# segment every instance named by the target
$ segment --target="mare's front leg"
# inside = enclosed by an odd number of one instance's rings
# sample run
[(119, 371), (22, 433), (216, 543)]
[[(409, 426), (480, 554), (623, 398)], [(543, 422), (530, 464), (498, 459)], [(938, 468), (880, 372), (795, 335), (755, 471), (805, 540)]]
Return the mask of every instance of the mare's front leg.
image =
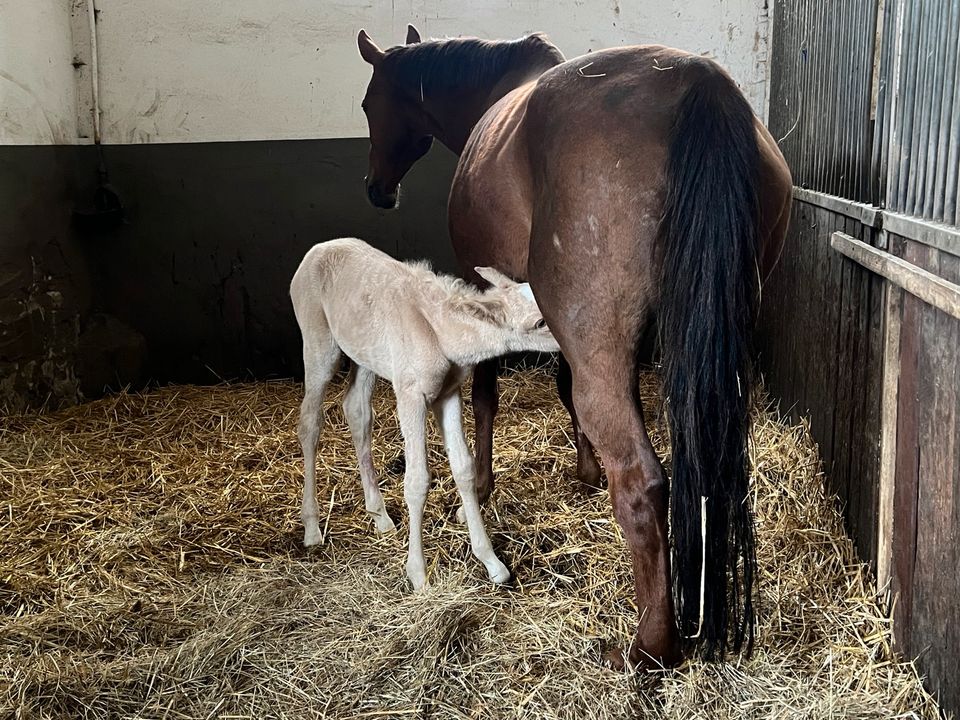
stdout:
[(414, 389), (401, 389), (395, 385), (398, 419), (404, 439), (405, 458), (404, 497), (408, 508), (409, 526), (408, 555), (406, 565), (407, 576), (416, 591), (427, 588), (426, 569), (422, 541), (422, 528), (425, 503), (430, 481), (426, 452), (426, 416), (427, 408), (424, 396)]
[(441, 428), (452, 474), (462, 501), (461, 515), (469, 530), (473, 555), (483, 563), (491, 580), (498, 584), (507, 582), (510, 578), (510, 572), (497, 556), (484, 526), (476, 491), (474, 462), (463, 432), (461, 402), (459, 388), (447, 397), (439, 400), (433, 406)]
[(569, 364), (561, 353), (559, 357), (559, 364), (556, 382), (559, 396), (571, 418), (577, 453), (577, 475), (585, 491), (594, 492), (601, 489), (605, 486), (599, 464), (596, 459), (593, 446), (581, 428), (573, 401), (572, 392), (572, 374)]
[(486, 502), (493, 490), (494, 480), (492, 463), (493, 449), (493, 426), (498, 407), (498, 393), (497, 380), (498, 358), (478, 363), (474, 370), (472, 389), (472, 397), (475, 425), (476, 487), (478, 501), (481, 505)]
[(343, 401), (343, 410), (348, 423), (358, 459), (359, 469), (365, 500), (365, 509), (373, 518), (377, 532), (382, 533), (395, 531), (395, 525), (387, 513), (372, 458), (371, 443), (373, 411), (371, 401), (376, 379), (375, 374), (366, 368), (354, 366), (349, 386)]

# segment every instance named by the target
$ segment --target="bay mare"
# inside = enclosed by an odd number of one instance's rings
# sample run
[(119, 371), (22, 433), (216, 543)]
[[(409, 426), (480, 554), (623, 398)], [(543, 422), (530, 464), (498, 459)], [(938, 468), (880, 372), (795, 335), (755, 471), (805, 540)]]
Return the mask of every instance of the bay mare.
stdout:
[[(363, 102), (372, 141), (366, 192), (375, 207), (395, 207), (401, 179), (437, 138), (460, 156), (449, 199), (449, 230), (464, 277), (482, 286), (472, 267), (487, 265), (529, 283), (563, 354), (557, 389), (571, 415), (578, 452), (578, 475), (588, 487), (601, 484), (594, 446), (603, 459), (613, 510), (630, 548), (639, 621), (629, 648), (607, 652), (609, 663), (675, 664), (683, 658), (682, 635), (704, 641), (709, 656), (722, 657), (728, 644), (749, 650), (753, 636), (754, 540), (747, 467), (748, 413), (752, 380), (750, 338), (758, 308), (760, 286), (779, 258), (789, 217), (792, 180), (781, 153), (729, 75), (713, 61), (672, 48), (651, 45), (607, 49), (567, 61), (542, 34), (498, 42), (470, 38), (423, 41), (411, 25), (406, 44), (383, 51), (361, 30), (357, 46), (373, 72)], [(671, 484), (647, 436), (638, 396), (637, 343), (655, 317), (658, 323), (666, 414), (673, 448)], [(473, 381), (478, 495), (482, 501), (492, 492), (492, 426), (497, 407), (495, 363), (478, 364)], [(668, 504), (672, 520), (673, 568), (668, 530)]]

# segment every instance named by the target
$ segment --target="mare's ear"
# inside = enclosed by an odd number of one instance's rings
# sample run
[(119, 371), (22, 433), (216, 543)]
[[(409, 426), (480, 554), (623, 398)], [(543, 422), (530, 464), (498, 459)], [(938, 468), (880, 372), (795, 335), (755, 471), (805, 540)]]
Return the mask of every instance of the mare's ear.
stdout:
[(516, 283), (508, 277), (491, 267), (475, 267), (474, 269), (477, 274), (493, 286), (498, 288), (505, 289), (514, 286)]
[(419, 32), (412, 24), (408, 24), (406, 40), (406, 45), (421, 43), (421, 37)]
[(384, 53), (371, 39), (362, 28), (358, 35), (358, 44), (360, 55), (366, 62), (375, 67), (383, 60)]

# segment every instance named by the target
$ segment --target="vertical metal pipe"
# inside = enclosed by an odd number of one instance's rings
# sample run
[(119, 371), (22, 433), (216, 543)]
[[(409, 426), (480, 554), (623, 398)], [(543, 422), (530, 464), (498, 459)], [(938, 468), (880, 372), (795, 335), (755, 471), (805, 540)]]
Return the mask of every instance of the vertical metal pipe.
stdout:
[(900, 164), (900, 147), (903, 131), (902, 93), (905, 63), (904, 58), (904, 37), (909, 9), (906, 0), (897, 0), (895, 20), (893, 24), (893, 63), (890, 77), (892, 84), (889, 90), (891, 97), (891, 108), (890, 115), (891, 131), (888, 146), (888, 159), (887, 190), (885, 200), (885, 207), (895, 210), (897, 203), (896, 197), (898, 192)]
[(911, 214), (919, 214), (922, 210), (923, 201), (922, 192), (925, 181), (927, 150), (929, 139), (932, 99), (937, 50), (938, 24), (938, 10), (930, 4), (922, 3), (921, 23), (919, 30), (920, 46), (915, 108), (915, 127), (911, 144), (911, 158), (910, 179), (905, 210)]
[(929, 88), (927, 134), (925, 146), (924, 171), (922, 182), (918, 184), (918, 198), (917, 213), (928, 218), (932, 217), (934, 202), (934, 189), (938, 160), (937, 153), (940, 134), (941, 108), (944, 92), (946, 50), (949, 33), (948, 23), (950, 18), (950, 6), (945, 0), (938, 5), (935, 29), (936, 41), (936, 50)]
[[(948, 32), (944, 65), (945, 72), (943, 96), (941, 102), (941, 114), (939, 134), (937, 145), (937, 169), (934, 187), (932, 192), (934, 199), (931, 215), (934, 219), (945, 220), (947, 216), (946, 207), (947, 179), (950, 168), (950, 139), (954, 128), (960, 126), (960, 110), (954, 107), (958, 95), (957, 84), (960, 80), (960, 0), (952, 0), (948, 22)], [(954, 153), (953, 162), (955, 168), (958, 161)]]
[(904, 75), (901, 82), (901, 124), (902, 130), (899, 146), (895, 148), (899, 159), (899, 178), (893, 210), (904, 211), (910, 178), (911, 153), (914, 124), (915, 99), (917, 84), (919, 45), (919, 29), (920, 9), (915, 1), (907, 3), (907, 16), (904, 28)]

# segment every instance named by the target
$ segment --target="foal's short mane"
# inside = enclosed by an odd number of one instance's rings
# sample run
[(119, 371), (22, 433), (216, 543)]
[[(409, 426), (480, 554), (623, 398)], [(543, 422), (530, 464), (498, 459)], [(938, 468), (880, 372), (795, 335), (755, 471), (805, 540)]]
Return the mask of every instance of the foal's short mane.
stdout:
[(458, 38), (426, 41), (419, 43), (394, 47), (387, 50), (381, 66), (398, 84), (414, 94), (476, 89), (493, 84), (510, 71), (528, 69), (541, 72), (565, 61), (562, 53), (541, 33), (535, 33), (516, 40), (506, 41), (495, 41), (472, 38)]
[(506, 309), (501, 298), (488, 296), (485, 292), (458, 278), (448, 275), (433, 272), (430, 264), (427, 260), (405, 261), (408, 267), (414, 269), (422, 286), (435, 288), (437, 292), (436, 299), (447, 308), (455, 312), (465, 312), (485, 322), (502, 323), (506, 315)]

